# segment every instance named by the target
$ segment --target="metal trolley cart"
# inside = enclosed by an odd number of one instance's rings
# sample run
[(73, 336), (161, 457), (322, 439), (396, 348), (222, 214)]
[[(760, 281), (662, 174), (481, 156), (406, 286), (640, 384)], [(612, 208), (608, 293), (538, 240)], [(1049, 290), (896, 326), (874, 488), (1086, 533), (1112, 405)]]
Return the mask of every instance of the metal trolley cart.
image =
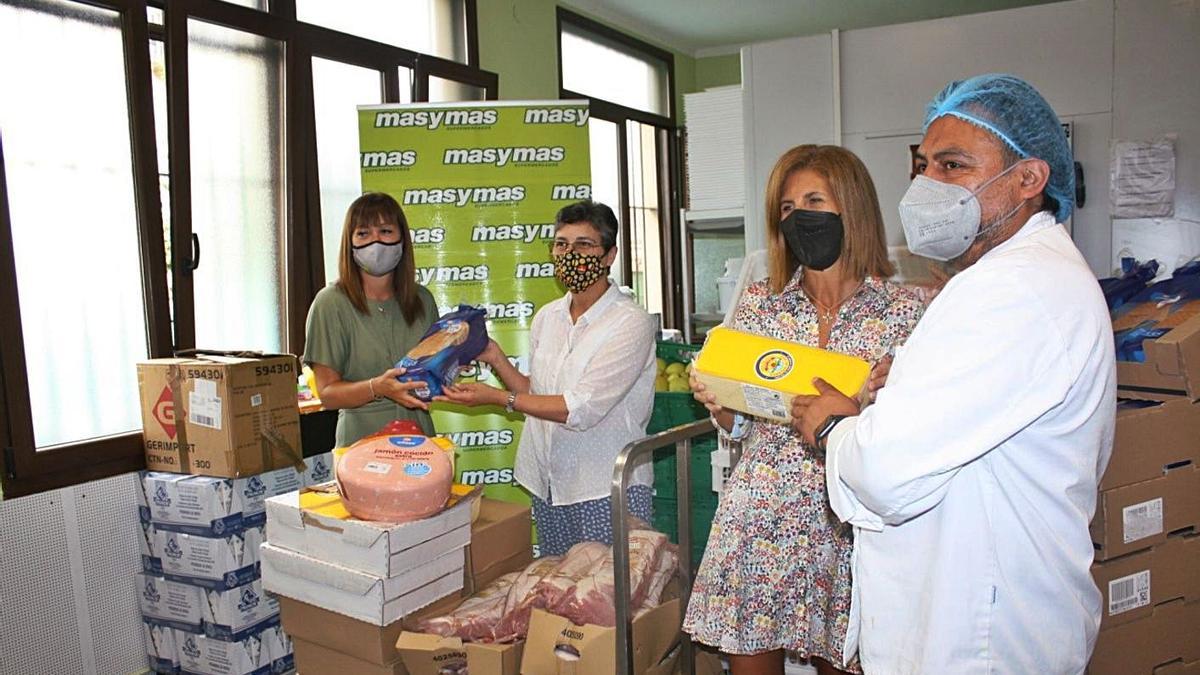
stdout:
[[(612, 515), (616, 636), (615, 644), (617, 671), (620, 675), (634, 675), (634, 648), (632, 632), (631, 587), (629, 568), (629, 539), (627, 485), (635, 461), (659, 448), (674, 444), (676, 448), (676, 488), (678, 504), (678, 571), (681, 587), (681, 608), (686, 609), (691, 587), (691, 439), (714, 430), (710, 419), (706, 418), (645, 437), (627, 445), (618, 456), (615, 463), (612, 482)], [(683, 673), (692, 674), (694, 666), (692, 642), (681, 634), (680, 666)]]

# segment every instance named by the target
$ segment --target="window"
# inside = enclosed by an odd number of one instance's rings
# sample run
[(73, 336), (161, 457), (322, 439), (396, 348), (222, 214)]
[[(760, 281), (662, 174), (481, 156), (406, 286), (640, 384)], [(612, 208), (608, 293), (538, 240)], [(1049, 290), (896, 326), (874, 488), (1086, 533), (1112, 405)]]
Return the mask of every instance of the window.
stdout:
[(673, 55), (665, 51), (563, 9), (558, 8), (561, 97), (590, 99), (590, 140), (593, 198), (612, 206), (621, 224), (620, 253), (612, 274), (623, 284), (632, 287), (647, 312), (660, 315), (665, 328), (680, 325), (682, 308), (674, 299), (680, 297), (678, 263), (669, 252), (678, 249), (677, 219), (676, 156)]
[[(169, 0), (0, 0), (0, 218), (0, 439), (4, 495), (12, 497), (109, 476), (143, 467), (135, 362), (192, 347), (301, 352), (305, 317), (313, 295), (336, 274), (336, 244), (345, 207), (359, 192), (356, 105), (450, 96), (496, 98), (497, 77), (474, 67), (474, 0), (353, 3)], [(405, 22), (391, 20), (403, 7)], [(379, 26), (396, 33), (371, 34)]]

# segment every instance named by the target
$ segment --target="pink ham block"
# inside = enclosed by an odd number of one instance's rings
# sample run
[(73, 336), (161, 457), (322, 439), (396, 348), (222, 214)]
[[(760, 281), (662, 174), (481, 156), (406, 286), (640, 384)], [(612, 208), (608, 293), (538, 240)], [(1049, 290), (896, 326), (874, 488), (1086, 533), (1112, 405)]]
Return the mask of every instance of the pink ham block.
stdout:
[(449, 498), (453, 473), (446, 451), (423, 436), (411, 435), (369, 436), (350, 447), (337, 465), (336, 476), (343, 504), (352, 516), (363, 520), (400, 523), (427, 517), (441, 510)]

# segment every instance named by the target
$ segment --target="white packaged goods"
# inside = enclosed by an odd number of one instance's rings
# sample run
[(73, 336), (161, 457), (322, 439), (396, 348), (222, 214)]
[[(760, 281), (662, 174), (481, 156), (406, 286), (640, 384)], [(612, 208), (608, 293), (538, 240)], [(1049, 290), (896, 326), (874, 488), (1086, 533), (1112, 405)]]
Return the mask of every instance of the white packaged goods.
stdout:
[(193, 673), (199, 675), (266, 675), (271, 673), (275, 655), (272, 648), (273, 637), (268, 627), (235, 641), (227, 641), (208, 637), (202, 634), (176, 630), (175, 637), (179, 655), (180, 669), (183, 673)]
[(176, 633), (175, 629), (159, 623), (143, 620), (142, 623), (145, 646), (149, 661), (150, 669), (157, 673), (177, 673), (180, 665), (176, 641)]
[(157, 531), (153, 523), (146, 520), (139, 520), (140, 533), (139, 546), (143, 571), (155, 575), (163, 575), (161, 559), (157, 547)]
[(275, 546), (306, 554), (313, 558), (337, 562), (340, 566), (380, 577), (391, 577), (469, 543), (469, 525), (474, 498), (465, 498), (437, 514), (424, 519), (400, 524), (392, 524), (350, 520), (329, 514), (341, 508), (336, 494), (322, 495), (305, 492), (303, 498), (328, 501), (333, 508), (327, 511), (321, 508), (301, 508), (302, 493), (288, 493), (267, 500), (267, 541)]
[(277, 624), (264, 629), (262, 633), (263, 639), (268, 645), (273, 659), (272, 668), (272, 673), (286, 673), (295, 670), (294, 652), (291, 639), (280, 625)]
[(222, 537), (209, 537), (159, 530), (156, 534), (157, 549), (162, 562), (164, 575), (167, 579), (209, 588), (228, 589), (240, 586), (258, 578), (259, 547), (263, 540), (263, 527), (250, 527), (242, 532)]
[(322, 454), (309, 457), (305, 459), (304, 486), (310, 486), (325, 483), (333, 480), (333, 452), (327, 452)]
[(204, 623), (204, 631), (208, 636), (228, 640), (238, 640), (256, 629), (277, 621), (279, 610), (278, 602), (271, 596), (264, 594), (261, 581), (255, 580), (250, 583), (229, 590), (207, 589), (197, 589), (202, 595), (202, 612)]
[(202, 609), (203, 589), (186, 584), (170, 581), (162, 577), (143, 573), (136, 575), (139, 606), (144, 618), (186, 630), (199, 630), (203, 618)]
[(159, 529), (198, 535), (221, 536), (262, 524), (265, 520), (263, 501), (268, 497), (300, 489), (305, 475), (289, 467), (258, 475), (234, 479), (155, 472), (147, 472), (143, 478), (144, 489), (149, 505), (151, 519)]
[[(379, 626), (387, 625), (441, 598), (461, 590), (463, 584), (465, 555), (461, 546), (447, 554), (392, 577), (379, 577), (318, 560), (303, 554), (266, 544), (262, 548), (263, 586), (265, 590)], [(466, 534), (469, 541), (469, 525)]]

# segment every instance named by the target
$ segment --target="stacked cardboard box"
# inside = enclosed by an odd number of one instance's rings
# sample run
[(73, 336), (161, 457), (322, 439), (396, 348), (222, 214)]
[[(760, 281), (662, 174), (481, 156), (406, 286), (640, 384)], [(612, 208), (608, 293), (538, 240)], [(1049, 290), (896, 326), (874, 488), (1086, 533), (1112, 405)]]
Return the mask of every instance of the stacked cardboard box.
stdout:
[[(408, 673), (424, 657), (396, 648), (405, 618), (413, 621), (417, 613), (451, 608), (478, 583), (484, 584), (512, 569), (521, 569), (531, 560), (529, 507), (482, 499), (475, 492), (432, 517), (400, 525), (372, 523), (348, 519), (335, 492), (319, 488), (267, 500), (267, 543), (261, 548), (265, 589), (278, 596), (284, 629), (293, 637), (298, 667), (308, 675), (327, 673)], [(515, 666), (520, 653), (508, 656)]]
[(1088, 671), (1092, 675), (1141, 675), (1200, 672), (1200, 402), (1200, 315), (1158, 339), (1145, 342), (1145, 363), (1118, 363), (1118, 414), (1112, 457), (1101, 483), (1097, 509), (1091, 528), (1096, 554), (1092, 572), (1103, 598), (1101, 629)]
[(137, 576), (137, 590), (145, 627), (146, 646), (152, 671), (166, 673), (184, 672), (218, 675), (292, 671), (291, 641), (279, 627), (279, 608), (275, 600), (264, 593), (260, 578), (259, 547), (264, 537), (266, 498), (327, 478), (333, 457), (328, 453), (305, 460), (303, 472), (289, 467), (254, 476), (233, 479), (160, 472), (142, 472), (139, 481), (139, 516), (142, 532), (140, 539), (143, 572)]

